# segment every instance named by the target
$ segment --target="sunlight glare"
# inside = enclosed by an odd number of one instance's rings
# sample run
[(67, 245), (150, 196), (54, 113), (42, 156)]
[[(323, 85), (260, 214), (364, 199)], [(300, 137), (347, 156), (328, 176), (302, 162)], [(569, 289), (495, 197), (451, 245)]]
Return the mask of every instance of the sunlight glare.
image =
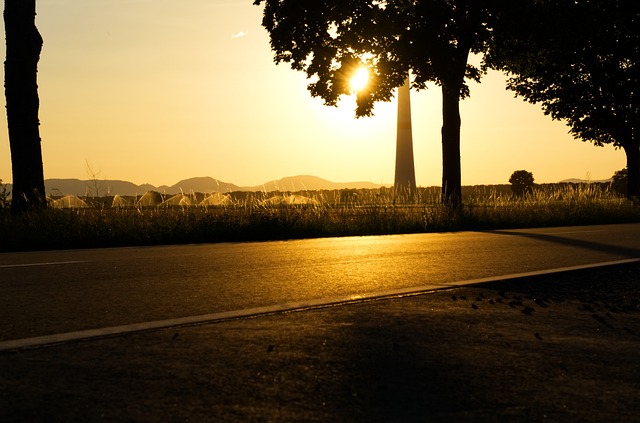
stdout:
[(368, 70), (364, 67), (360, 67), (351, 79), (350, 82), (351, 89), (355, 92), (360, 91), (366, 87), (369, 80), (369, 74)]

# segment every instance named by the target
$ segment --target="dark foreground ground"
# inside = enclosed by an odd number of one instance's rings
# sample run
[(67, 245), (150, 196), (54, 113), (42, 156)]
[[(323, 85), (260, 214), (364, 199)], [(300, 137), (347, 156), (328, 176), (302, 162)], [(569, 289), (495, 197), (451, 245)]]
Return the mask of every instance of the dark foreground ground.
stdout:
[(192, 421), (240, 421), (397, 422), (568, 421), (585, 422), (640, 421), (640, 264), (515, 280), (399, 298), (169, 330), (0, 354), (0, 421)]

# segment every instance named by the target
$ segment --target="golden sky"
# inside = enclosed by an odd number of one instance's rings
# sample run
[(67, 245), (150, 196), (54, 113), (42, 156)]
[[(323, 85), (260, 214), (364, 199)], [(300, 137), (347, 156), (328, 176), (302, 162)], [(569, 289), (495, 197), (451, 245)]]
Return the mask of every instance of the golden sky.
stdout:
[[(45, 178), (88, 178), (87, 162), (100, 179), (122, 179), (139, 184), (170, 185), (189, 177), (206, 176), (243, 186), (253, 186), (287, 176), (309, 174), (337, 182), (360, 181), (393, 184), (395, 156), (396, 103), (377, 104), (374, 118), (354, 119), (355, 99), (346, 97), (339, 108), (325, 107), (320, 100), (309, 97), (304, 74), (273, 63), (267, 34), (260, 24), (262, 9), (245, 0), (38, 0), (37, 24), (45, 41), (39, 69), (40, 116)], [(536, 182), (554, 182), (569, 178), (606, 179), (625, 166), (625, 153), (610, 146), (598, 147), (573, 139), (563, 123), (555, 122), (543, 114), (539, 106), (528, 104), (504, 89), (504, 76), (492, 71), (480, 85), (471, 85), (471, 98), (462, 101), (462, 181), (464, 185), (506, 183), (514, 170), (524, 169), (533, 172)], [(441, 184), (441, 96), (437, 86), (424, 91), (412, 93), (413, 136), (417, 184), (423, 186)], [(11, 181), (11, 171), (5, 114), (0, 119), (0, 180)]]

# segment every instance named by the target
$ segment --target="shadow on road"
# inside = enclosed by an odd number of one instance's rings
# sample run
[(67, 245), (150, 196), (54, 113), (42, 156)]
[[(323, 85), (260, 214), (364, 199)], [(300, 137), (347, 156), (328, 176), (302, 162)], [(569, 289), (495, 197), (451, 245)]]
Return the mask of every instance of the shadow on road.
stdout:
[(558, 235), (532, 233), (507, 230), (492, 230), (486, 232), (501, 235), (525, 237), (547, 242), (585, 249), (603, 252), (615, 255), (618, 255), (630, 258), (640, 258), (640, 249), (636, 248), (613, 245), (599, 242), (582, 240), (569, 238)]

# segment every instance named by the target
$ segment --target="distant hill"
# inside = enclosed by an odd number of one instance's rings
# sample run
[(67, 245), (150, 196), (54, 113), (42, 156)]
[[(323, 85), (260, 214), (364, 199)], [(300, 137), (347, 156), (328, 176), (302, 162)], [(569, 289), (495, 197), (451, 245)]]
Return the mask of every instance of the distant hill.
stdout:
[(594, 180), (596, 181), (590, 180), (586, 180), (574, 178), (569, 178), (571, 179), (566, 179), (558, 182), (561, 183), (574, 183), (578, 184), (589, 183), (609, 183), (613, 180), (611, 178), (604, 180)]
[(299, 176), (287, 177), (275, 181), (271, 181), (264, 184), (250, 189), (252, 191), (303, 191), (308, 190), (312, 191), (317, 190), (353, 189), (374, 189), (382, 187), (380, 185), (369, 182), (356, 182), (338, 183), (329, 181), (315, 176), (305, 175), (297, 175)]
[(210, 177), (196, 177), (188, 179), (179, 182), (170, 187), (165, 188), (167, 193), (192, 192), (190, 191), (197, 192), (207, 193), (214, 192), (224, 192), (243, 191), (244, 189), (234, 184), (220, 181)]
[(128, 181), (114, 180), (90, 180), (68, 179), (45, 179), (45, 188), (47, 195), (76, 195), (80, 196), (91, 195), (96, 195), (96, 189), (99, 193), (99, 196), (112, 195), (118, 194), (124, 196), (130, 196), (141, 195), (148, 191), (157, 191), (164, 194), (176, 194), (182, 192), (187, 193), (192, 192), (200, 192), (205, 193), (238, 191), (245, 190), (236, 185), (224, 182), (208, 177), (197, 177), (181, 181), (171, 186), (156, 186), (149, 184), (137, 185)]
[[(131, 182), (119, 180), (91, 180), (69, 179), (45, 179), (45, 188), (47, 195), (59, 196), (64, 195), (92, 196), (96, 195), (96, 188), (99, 196), (115, 195), (128, 196), (141, 195), (148, 191), (157, 191), (163, 194), (173, 194), (195, 192), (205, 193), (243, 191), (305, 191), (351, 189), (377, 189), (384, 186), (368, 182), (333, 182), (319, 177), (308, 175), (298, 175), (270, 181), (261, 185), (246, 187), (208, 177), (196, 177), (182, 180), (171, 186), (154, 186), (150, 184), (137, 185)], [(559, 181), (559, 183), (609, 183), (612, 179), (592, 181), (574, 178)], [(11, 192), (11, 184), (7, 184), (7, 190)], [(504, 185), (505, 189), (510, 185)]]
[[(368, 182), (358, 182), (338, 183), (329, 181), (318, 177), (306, 175), (286, 177), (276, 181), (270, 181), (263, 184), (251, 187), (243, 187), (209, 177), (198, 177), (182, 180), (171, 186), (154, 186), (150, 184), (137, 185), (131, 182), (119, 180), (91, 180), (69, 179), (45, 179), (45, 188), (47, 195), (59, 196), (64, 195), (91, 196), (104, 196), (118, 194), (122, 196), (130, 196), (141, 195), (148, 191), (157, 191), (164, 194), (171, 194), (195, 192), (207, 193), (216, 192), (251, 191), (288, 191), (354, 189), (376, 189), (382, 186)], [(11, 192), (11, 183), (6, 186)]]
[(45, 179), (45, 190), (48, 195), (76, 195), (80, 196), (91, 195), (96, 195), (95, 191), (98, 190), (98, 195), (101, 196), (118, 194), (123, 195), (141, 195), (150, 190), (156, 190), (154, 186), (149, 184), (137, 185), (127, 181), (115, 180), (94, 180), (64, 179)]

